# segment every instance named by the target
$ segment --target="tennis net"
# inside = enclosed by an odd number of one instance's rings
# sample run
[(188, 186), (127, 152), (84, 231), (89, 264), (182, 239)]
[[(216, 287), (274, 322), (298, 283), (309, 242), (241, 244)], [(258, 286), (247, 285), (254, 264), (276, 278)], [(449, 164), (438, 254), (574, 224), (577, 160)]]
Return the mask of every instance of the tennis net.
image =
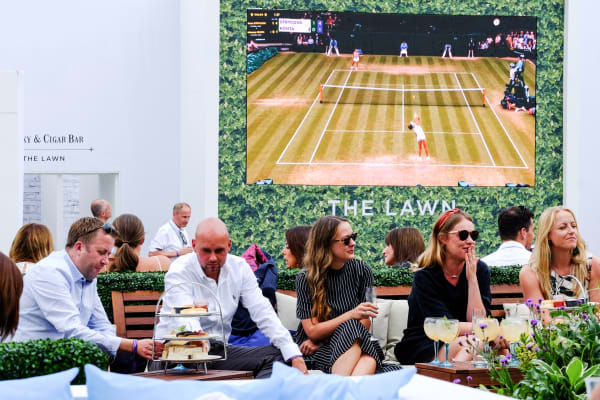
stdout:
[(322, 84), (320, 87), (320, 103), (357, 104), (390, 105), (403, 105), (462, 106), (485, 106), (485, 89), (481, 88), (464, 88), (460, 87), (450, 88), (408, 88), (402, 87), (398, 88), (357, 86), (334, 85)]

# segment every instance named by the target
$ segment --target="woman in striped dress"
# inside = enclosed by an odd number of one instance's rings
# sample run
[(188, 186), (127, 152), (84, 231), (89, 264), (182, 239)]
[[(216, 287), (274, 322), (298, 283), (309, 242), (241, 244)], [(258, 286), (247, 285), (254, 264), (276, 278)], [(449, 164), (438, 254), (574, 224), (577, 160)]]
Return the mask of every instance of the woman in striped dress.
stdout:
[(363, 262), (354, 260), (354, 251), (356, 236), (347, 220), (333, 216), (327, 216), (319, 219), (312, 228), (308, 240), (303, 270), (297, 275), (297, 316), (301, 321), (295, 339), (308, 362), (312, 364), (311, 368), (319, 369), (325, 372), (348, 376), (372, 374), (377, 370), (383, 370), (383, 354), (376, 340), (372, 341), (369, 332), (371, 322), (369, 318), (377, 315), (377, 306), (365, 301), (366, 289), (373, 285), (373, 275), (369, 266)]

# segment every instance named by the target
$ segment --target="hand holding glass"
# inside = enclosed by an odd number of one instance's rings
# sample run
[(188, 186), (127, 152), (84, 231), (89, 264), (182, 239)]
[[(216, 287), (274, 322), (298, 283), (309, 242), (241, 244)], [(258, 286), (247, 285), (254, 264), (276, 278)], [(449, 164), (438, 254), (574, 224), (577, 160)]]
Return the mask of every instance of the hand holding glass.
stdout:
[[(366, 301), (371, 303), (376, 306), (376, 298), (377, 300), (376, 292), (376, 288), (372, 286), (370, 286), (365, 288), (365, 299)], [(371, 341), (375, 341), (379, 340), (374, 336), (374, 322), (373, 317), (370, 317), (371, 323), (370, 333), (371, 333), (370, 339)]]

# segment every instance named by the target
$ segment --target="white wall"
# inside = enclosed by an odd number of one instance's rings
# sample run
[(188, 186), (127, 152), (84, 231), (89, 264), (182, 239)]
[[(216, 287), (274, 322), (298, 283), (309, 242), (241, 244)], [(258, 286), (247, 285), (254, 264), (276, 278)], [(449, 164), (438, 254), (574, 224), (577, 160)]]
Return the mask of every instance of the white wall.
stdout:
[(600, 91), (600, 77), (597, 73), (597, 67), (600, 63), (600, 54), (595, 42), (597, 35), (597, 17), (600, 13), (600, 3), (594, 0), (568, 0), (566, 4), (565, 27), (565, 57), (564, 136), (564, 204), (575, 211), (582, 234), (593, 253), (600, 254), (600, 215), (597, 201), (600, 197), (600, 181), (597, 164), (598, 150), (600, 146), (600, 117), (598, 95)]
[[(24, 71), (25, 137), (32, 141), (25, 145), (25, 155), (30, 157), (24, 167), (27, 173), (85, 174), (90, 173), (118, 173), (120, 182), (114, 213), (130, 212), (138, 215), (144, 222), (146, 230), (151, 236), (171, 216), (172, 204), (183, 199), (180, 192), (180, 24), (179, 1), (170, 0), (110, 0), (98, 1), (54, 0), (50, 2), (39, 0), (8, 1), (0, 0), (0, 68)], [(71, 135), (84, 138), (83, 143), (34, 143), (34, 139), (46, 135), (61, 137)], [(15, 196), (9, 200), (11, 204), (22, 204), (21, 195), (15, 192)], [(22, 156), (14, 165), (23, 168)], [(6, 246), (5, 238), (0, 237), (0, 248)], [(3, 151), (10, 144), (3, 139)], [(48, 156), (59, 158), (54, 161), (47, 161)]]
[(23, 142), (22, 75), (16, 71), (0, 71), (0, 136), (1, 140), (0, 151), (0, 186), (3, 194), (0, 198), (0, 219), (2, 228), (0, 230), (0, 251), (8, 254), (14, 235), (22, 224), (23, 198)]

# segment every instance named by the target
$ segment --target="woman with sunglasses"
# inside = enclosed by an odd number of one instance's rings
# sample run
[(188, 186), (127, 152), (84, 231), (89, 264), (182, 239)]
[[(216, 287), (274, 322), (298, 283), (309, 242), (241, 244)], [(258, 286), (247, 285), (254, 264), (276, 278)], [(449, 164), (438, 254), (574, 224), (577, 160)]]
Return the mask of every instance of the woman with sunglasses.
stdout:
[[(409, 309), (408, 323), (401, 342), (396, 345), (395, 354), (400, 364), (410, 364), (433, 361), (435, 355), (433, 341), (426, 336), (423, 328), (425, 317), (445, 317), (459, 320), (459, 338), (450, 344), (449, 359), (468, 360), (473, 357), (459, 343), (460, 337), (472, 332), (471, 320), (474, 309), (485, 310), (486, 316), (490, 314), (491, 295), (489, 271), (485, 263), (479, 261), (475, 254), (475, 243), (479, 233), (475, 229), (470, 215), (457, 208), (445, 212), (437, 219), (430, 237), (428, 246), (418, 261), (418, 269), (414, 275), (412, 289), (408, 299)], [(440, 360), (445, 361), (445, 354), (440, 348), (439, 355)]]
[[(597, 288), (600, 281), (600, 259), (587, 252), (585, 242), (579, 232), (574, 213), (569, 209), (561, 206), (547, 208), (539, 218), (536, 242), (529, 264), (524, 266), (520, 273), (520, 282), (525, 297), (536, 301), (541, 298), (545, 300), (583, 298), (587, 295), (581, 289)], [(600, 301), (600, 290), (595, 289), (589, 291), (589, 299), (596, 302)], [(544, 320), (548, 318), (544, 313)]]
[(372, 374), (376, 371), (383, 371), (382, 361), (384, 357), (377, 341), (370, 340), (369, 330), (371, 322), (369, 318), (377, 315), (377, 306), (365, 301), (366, 289), (373, 285), (373, 275), (369, 266), (363, 262), (353, 259), (357, 236), (346, 219), (333, 216), (327, 216), (319, 219), (311, 229), (307, 243), (303, 269), (297, 276), (296, 284), (297, 292), (297, 317), (301, 320), (295, 339), (311, 368), (325, 372), (348, 376)]

